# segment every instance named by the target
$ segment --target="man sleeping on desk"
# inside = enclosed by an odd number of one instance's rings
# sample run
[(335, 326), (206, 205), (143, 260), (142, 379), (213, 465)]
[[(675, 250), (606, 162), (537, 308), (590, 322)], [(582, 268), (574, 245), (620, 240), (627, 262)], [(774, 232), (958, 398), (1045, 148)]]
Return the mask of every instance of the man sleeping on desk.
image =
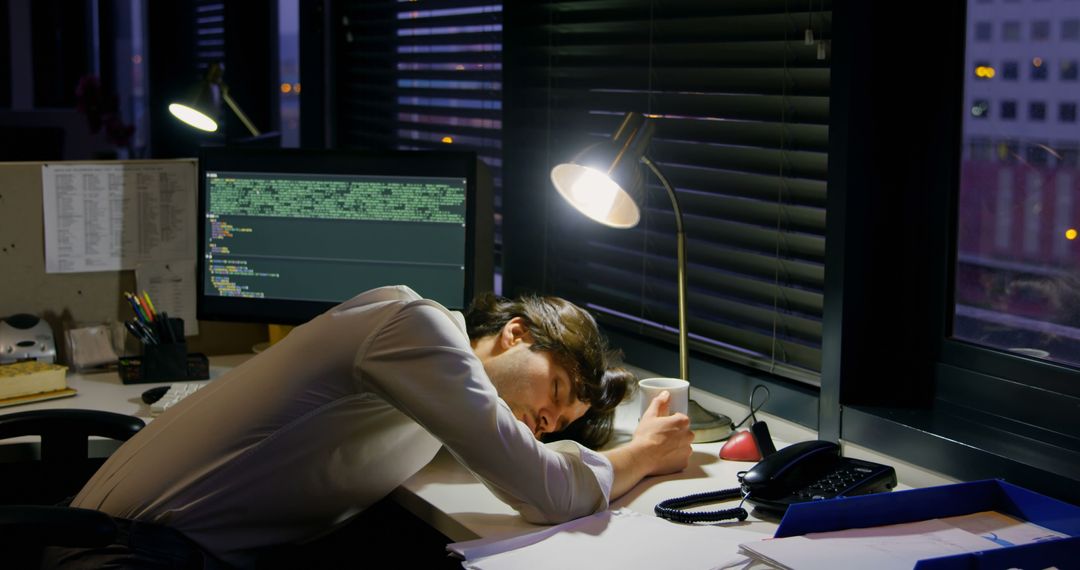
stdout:
[[(614, 359), (590, 314), (561, 298), (532, 296), (511, 300), (488, 294), (478, 297), (463, 317), (401, 285), (369, 290), (295, 329), (283, 340), (217, 379), (164, 413), (116, 451), (74, 499), (71, 506), (101, 510), (119, 519), (119, 543), (102, 549), (49, 549), (46, 564), (63, 568), (97, 568), (182, 560), (194, 567), (251, 566), (268, 547), (303, 542), (324, 535), (384, 497), (429, 462), (443, 445), (501, 499), (533, 523), (558, 523), (602, 510), (646, 476), (676, 472), (687, 467), (693, 438), (686, 415), (667, 415), (667, 393), (655, 399), (628, 444), (600, 453), (593, 450), (610, 440), (614, 408), (628, 393), (632, 374), (614, 365)], [(562, 430), (575, 434), (580, 443), (567, 440), (544, 444), (539, 439)]]

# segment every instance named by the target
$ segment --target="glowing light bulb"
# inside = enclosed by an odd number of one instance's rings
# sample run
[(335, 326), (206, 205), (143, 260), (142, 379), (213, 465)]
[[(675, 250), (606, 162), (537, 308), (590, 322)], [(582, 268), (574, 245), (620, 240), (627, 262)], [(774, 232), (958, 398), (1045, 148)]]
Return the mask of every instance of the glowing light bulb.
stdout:
[(598, 221), (606, 221), (614, 205), (620, 189), (608, 176), (590, 168), (586, 168), (573, 185), (570, 192), (574, 203), (578, 209), (591, 218)]
[(1066, 239), (1070, 240), (1074, 240), (1078, 237), (1078, 233), (1077, 229), (1073, 228), (1066, 229), (1065, 235)]
[(172, 114), (182, 121), (198, 129), (209, 132), (213, 132), (217, 130), (217, 124), (213, 119), (194, 109), (184, 105), (176, 103), (171, 103), (168, 108)]

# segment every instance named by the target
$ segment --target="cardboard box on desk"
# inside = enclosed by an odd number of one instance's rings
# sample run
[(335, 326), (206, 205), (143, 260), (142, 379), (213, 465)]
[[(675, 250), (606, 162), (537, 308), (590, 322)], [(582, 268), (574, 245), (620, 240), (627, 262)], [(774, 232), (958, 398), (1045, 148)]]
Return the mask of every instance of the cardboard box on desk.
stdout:
[(1042, 568), (1076, 562), (1080, 546), (1080, 508), (1000, 480), (983, 480), (972, 482), (798, 504), (789, 507), (775, 534), (777, 538), (824, 532), (898, 524), (963, 515), (985, 511), (997, 511), (1067, 535), (1071, 538), (1043, 542), (923, 560), (915, 566), (915, 570), (959, 570), (1001, 568)]

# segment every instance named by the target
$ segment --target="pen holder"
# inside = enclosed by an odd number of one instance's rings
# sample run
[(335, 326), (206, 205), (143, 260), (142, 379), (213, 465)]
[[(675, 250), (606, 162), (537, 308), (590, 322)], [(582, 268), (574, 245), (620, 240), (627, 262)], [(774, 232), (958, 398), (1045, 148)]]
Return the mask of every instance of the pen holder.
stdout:
[(140, 368), (141, 375), (145, 381), (185, 380), (188, 376), (187, 365), (187, 346), (185, 342), (171, 343), (170, 344), (144, 345)]
[(119, 363), (121, 381), (126, 384), (137, 383), (196, 380), (209, 378), (208, 360), (206, 356), (198, 353), (188, 354), (184, 334), (183, 320), (178, 318), (168, 318), (169, 333), (163, 331), (159, 336), (161, 342), (155, 344), (143, 343), (142, 356), (121, 358)]

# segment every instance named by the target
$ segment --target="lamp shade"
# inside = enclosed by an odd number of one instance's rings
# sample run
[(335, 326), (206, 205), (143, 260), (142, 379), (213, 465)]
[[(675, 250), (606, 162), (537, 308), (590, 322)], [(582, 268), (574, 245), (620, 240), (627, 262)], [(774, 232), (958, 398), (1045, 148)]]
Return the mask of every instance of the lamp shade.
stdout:
[(218, 130), (218, 122), (214, 118), (217, 114), (217, 109), (214, 101), (210, 82), (203, 80), (191, 91), (188, 96), (171, 102), (168, 107), (171, 114), (186, 124), (203, 131), (214, 132)]
[(561, 196), (582, 213), (595, 221), (615, 228), (631, 228), (640, 221), (640, 209), (644, 188), (640, 163), (652, 134), (653, 125), (640, 113), (628, 113), (619, 128), (610, 140), (591, 145), (567, 162), (555, 166), (551, 172), (551, 180)]

